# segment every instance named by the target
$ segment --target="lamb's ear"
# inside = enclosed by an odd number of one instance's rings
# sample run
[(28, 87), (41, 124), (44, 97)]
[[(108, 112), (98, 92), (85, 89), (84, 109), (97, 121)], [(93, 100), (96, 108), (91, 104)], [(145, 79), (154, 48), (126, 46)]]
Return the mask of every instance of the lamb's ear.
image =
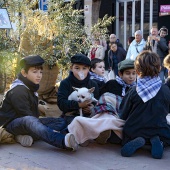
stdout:
[(78, 91), (79, 89), (80, 88), (72, 87), (75, 91)]
[(95, 89), (95, 87), (92, 88), (88, 90), (90, 93), (93, 93)]

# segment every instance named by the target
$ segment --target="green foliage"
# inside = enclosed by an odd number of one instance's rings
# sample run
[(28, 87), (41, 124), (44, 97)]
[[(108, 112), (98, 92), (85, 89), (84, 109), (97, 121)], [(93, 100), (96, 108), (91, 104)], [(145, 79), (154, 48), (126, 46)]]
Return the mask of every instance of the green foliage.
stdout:
[[(24, 56), (30, 54), (38, 54), (42, 56), (45, 60), (48, 65), (53, 66), (57, 62), (63, 66), (62, 68), (67, 69), (70, 62), (70, 57), (76, 53), (87, 53), (89, 49), (91, 44), (90, 39), (85, 33), (86, 28), (82, 22), (84, 19), (83, 10), (77, 10), (73, 8), (75, 1), (73, 0), (69, 3), (64, 3), (64, 0), (50, 0), (48, 3), (48, 12), (44, 12), (40, 10), (33, 10), (35, 6), (38, 1), (36, 0), (31, 1), (29, 0), (8, 0), (8, 10), (10, 14), (12, 21), (19, 20), (18, 25), (18, 29), (21, 35), (21, 41), (22, 39), (22, 35), (24, 35), (24, 31), (26, 31), (28, 35), (27, 36), (28, 41), (30, 42), (31, 50), (29, 51), (25, 48), (23, 44), (20, 44), (21, 48), (20, 49), (21, 55)], [(100, 36), (107, 38), (107, 26), (111, 24), (115, 17), (109, 17), (105, 16), (104, 18), (99, 20), (92, 28), (92, 33), (96, 32), (100, 33)], [(21, 12), (24, 17), (23, 21), (23, 17), (14, 15), (16, 11), (17, 12)]]
[(115, 19), (115, 17), (108, 17), (108, 15), (106, 15), (102, 18), (99, 18), (97, 23), (95, 24), (94, 25), (91, 29), (91, 34), (93, 35), (95, 39), (100, 39), (100, 37), (102, 37), (106, 39), (108, 39), (108, 26), (110, 26)]

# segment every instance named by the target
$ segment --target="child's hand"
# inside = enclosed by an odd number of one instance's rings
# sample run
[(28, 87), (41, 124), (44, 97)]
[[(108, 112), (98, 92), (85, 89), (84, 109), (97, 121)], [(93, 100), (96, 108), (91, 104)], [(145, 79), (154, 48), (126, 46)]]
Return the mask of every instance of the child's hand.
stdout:
[(90, 115), (91, 114), (91, 110), (90, 107), (85, 107), (87, 108), (83, 108), (82, 110), (84, 114), (89, 114)]
[(91, 103), (91, 100), (87, 100), (81, 103), (78, 103), (78, 104), (80, 108), (84, 108), (88, 107)]

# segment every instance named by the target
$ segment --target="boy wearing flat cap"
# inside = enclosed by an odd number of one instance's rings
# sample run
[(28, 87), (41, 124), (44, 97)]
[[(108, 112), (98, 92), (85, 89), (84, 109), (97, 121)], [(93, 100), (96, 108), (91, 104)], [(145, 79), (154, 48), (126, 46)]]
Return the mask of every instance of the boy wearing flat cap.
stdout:
[(64, 117), (68, 125), (74, 118), (74, 117), (79, 115), (79, 109), (82, 108), (83, 110), (83, 115), (87, 117), (90, 116), (91, 112), (90, 111), (90, 107), (91, 101), (87, 101), (80, 103), (76, 101), (70, 100), (68, 100), (68, 96), (74, 91), (73, 87), (80, 88), (85, 87), (89, 89), (93, 87), (95, 87), (94, 94), (94, 96), (97, 100), (99, 97), (99, 92), (97, 83), (90, 79), (89, 68), (90, 70), (91, 63), (89, 59), (89, 58), (82, 54), (75, 54), (71, 59), (71, 64), (69, 76), (65, 79), (61, 81), (60, 86), (58, 90), (57, 98), (57, 102), (60, 109), (63, 113), (62, 117)]
[(39, 139), (44, 141), (54, 146), (59, 148), (76, 150), (78, 145), (73, 135), (68, 135), (66, 136), (55, 131), (61, 130), (58, 128), (59, 124), (61, 128), (61, 126), (63, 121), (59, 118), (60, 119), (54, 118), (40, 118), (39, 119), (37, 89), (38, 91), (40, 81), (42, 77), (42, 65), (44, 61), (40, 56), (37, 55), (33, 56), (29, 56), (25, 57), (20, 61), (21, 71), (18, 76), (18, 77), (12, 84), (10, 88), (6, 93), (3, 101), (0, 107), (0, 126), (3, 126), (10, 133), (14, 135), (17, 142), (24, 146), (31, 146), (34, 139)]
[(101, 95), (104, 93), (108, 92), (112, 93), (116, 95), (123, 96), (121, 97), (125, 96), (125, 94), (131, 86), (135, 85), (136, 76), (136, 72), (134, 68), (134, 61), (129, 59), (125, 59), (127, 60), (124, 60), (119, 63), (118, 64), (118, 72), (119, 76), (118, 77), (117, 75), (115, 80), (109, 80), (101, 90), (100, 96)]
[[(119, 117), (118, 113), (119, 109), (119, 107), (123, 98), (130, 87), (136, 84), (135, 82), (136, 78), (136, 72), (134, 68), (134, 61), (132, 60), (123, 60), (118, 64), (119, 76), (120, 77), (116, 76), (116, 80), (111, 80), (107, 82), (101, 90), (101, 96), (93, 109), (94, 118), (93, 116), (92, 119), (87, 119), (79, 117), (77, 117), (68, 125), (68, 129), (69, 133), (74, 134), (76, 141), (80, 144), (84, 146), (87, 146), (89, 142), (88, 139), (95, 139), (96, 142), (100, 144), (104, 144), (108, 141), (111, 143), (121, 143), (121, 133), (122, 132), (118, 133), (117, 128), (121, 128), (124, 123), (121, 119), (117, 118)], [(100, 125), (100, 128), (97, 126)], [(75, 127), (80, 127), (78, 128)]]

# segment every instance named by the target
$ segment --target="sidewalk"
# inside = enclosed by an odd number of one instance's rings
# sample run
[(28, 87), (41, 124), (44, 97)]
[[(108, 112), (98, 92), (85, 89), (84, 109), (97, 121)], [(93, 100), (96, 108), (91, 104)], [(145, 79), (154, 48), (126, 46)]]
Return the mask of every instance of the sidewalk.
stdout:
[(160, 161), (152, 158), (150, 152), (150, 148), (146, 147), (140, 150), (131, 157), (127, 158), (121, 156), (120, 153), (121, 146), (119, 145), (108, 144), (104, 145), (100, 145), (95, 143), (91, 143), (88, 147), (79, 147), (79, 150), (76, 152), (71, 152), (64, 150), (56, 148), (46, 143), (41, 141), (36, 141), (30, 148), (23, 147), (19, 144), (6, 144), (0, 145), (0, 170), (153, 170), (151, 169), (158, 170), (170, 170), (170, 147), (165, 149), (163, 157)]
[(33, 146), (28, 148), (22, 146), (18, 144), (5, 144), (0, 146), (0, 170), (153, 170), (151, 169), (158, 170), (169, 170), (170, 166), (170, 148), (165, 149), (163, 157), (160, 161), (152, 158), (149, 151), (149, 148), (145, 148), (138, 151), (133, 157), (127, 158), (120, 156), (120, 146), (111, 144), (101, 145), (95, 143), (91, 143), (88, 147), (80, 147), (77, 152), (71, 152), (59, 149), (49, 145), (42, 141), (38, 141), (33, 144)]

